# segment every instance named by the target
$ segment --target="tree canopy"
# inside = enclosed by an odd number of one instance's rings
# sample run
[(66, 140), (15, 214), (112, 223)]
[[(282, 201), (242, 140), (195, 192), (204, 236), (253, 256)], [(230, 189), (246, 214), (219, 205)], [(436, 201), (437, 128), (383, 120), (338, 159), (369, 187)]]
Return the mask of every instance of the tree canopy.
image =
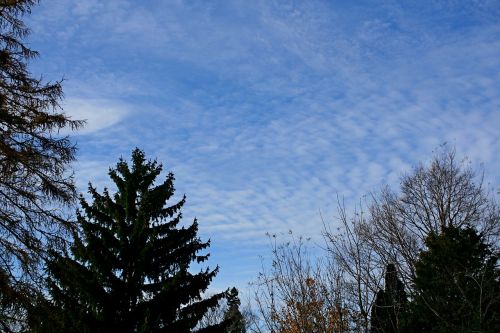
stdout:
[(384, 265), (390, 262), (395, 262), (399, 264), (402, 281), (408, 287), (412, 284), (415, 276), (415, 266), (420, 250), (426, 248), (425, 241), (430, 234), (439, 234), (448, 226), (460, 227), (469, 225), (475, 227), (484, 237), (488, 243), (494, 243), (499, 241), (500, 233), (500, 207), (466, 159), (461, 161), (457, 157), (455, 151), (444, 146), (427, 165), (421, 164), (416, 167), (410, 172), (402, 176), (400, 182), (400, 188), (396, 190), (386, 188), (379, 194), (373, 196), (373, 201), (370, 205), (368, 218), (362, 229), (364, 241), (375, 251)]
[(62, 240), (61, 231), (67, 230), (68, 222), (61, 217), (60, 208), (76, 199), (76, 193), (70, 166), (75, 157), (75, 146), (68, 136), (60, 135), (59, 131), (64, 128), (77, 129), (84, 122), (72, 120), (61, 111), (59, 103), (63, 95), (60, 82), (46, 83), (40, 78), (33, 77), (28, 68), (29, 61), (38, 55), (23, 42), (29, 32), (22, 19), (38, 1), (30, 0), (0, 1), (0, 301), (3, 310), (0, 316), (0, 324), (10, 328), (19, 327), (18, 318), (23, 317), (23, 310), (29, 302), (34, 285), (40, 272), (41, 257), (50, 242)]
[[(466, 159), (459, 161), (454, 151), (444, 146), (428, 164), (421, 164), (400, 178), (400, 187), (393, 189), (387, 187), (380, 193), (376, 193), (368, 200), (367, 205), (358, 207), (351, 216), (347, 214), (343, 204), (339, 203), (340, 227), (331, 228), (326, 224), (324, 232), (328, 254), (334, 266), (339, 268), (342, 272), (339, 284), (344, 295), (344, 304), (361, 318), (353, 324), (359, 332), (367, 333), (371, 329), (386, 332), (394, 332), (406, 321), (405, 316), (415, 295), (420, 293), (425, 294), (423, 290), (417, 293), (417, 263), (421, 261), (420, 254), (430, 249), (428, 243), (429, 237), (439, 237), (449, 228), (465, 229), (474, 228), (480, 236), (482, 242), (490, 247), (491, 253), (498, 253), (500, 222), (500, 207), (493, 193), (483, 185), (482, 178), (478, 176)], [(384, 279), (384, 270), (390, 262), (395, 264), (402, 291), (408, 292), (408, 307), (401, 307), (396, 316), (387, 311), (393, 307), (394, 301), (381, 286)], [(449, 257), (450, 264), (454, 262), (466, 264), (467, 253), (460, 252), (463, 258)], [(445, 292), (444, 285), (454, 282), (442, 277), (443, 288), (439, 292)], [(381, 317), (389, 318), (389, 327), (379, 321)], [(477, 302), (475, 310), (485, 315), (485, 306), (481, 311)], [(435, 278), (430, 268), (426, 279)], [(449, 268), (445, 265), (439, 268), (442, 272)], [(434, 322), (436, 318), (426, 317), (429, 322)]]
[(414, 295), (406, 325), (406, 332), (498, 332), (500, 328), (500, 270), (498, 266), (498, 253), (494, 253), (489, 245), (484, 242), (484, 238), (472, 227), (446, 226), (440, 234), (432, 234), (426, 239), (427, 250), (421, 252), (416, 267), (416, 275), (414, 289)]
[[(80, 198), (82, 210), (78, 212), (79, 232), (74, 234), (74, 243), (69, 254), (54, 253), (54, 259), (48, 264), (53, 311), (60, 311), (60, 332), (191, 332), (210, 308), (216, 307), (226, 293), (218, 293), (206, 298), (201, 298), (219, 269), (205, 268), (194, 274), (190, 268), (191, 262), (202, 263), (208, 259), (209, 254), (198, 254), (209, 246), (209, 242), (203, 242), (197, 237), (198, 225), (196, 220), (190, 225), (181, 227), (181, 210), (186, 198), (167, 206), (174, 193), (174, 176), (170, 172), (161, 184), (155, 186), (155, 181), (162, 171), (162, 166), (155, 161), (147, 161), (143, 152), (137, 149), (132, 152), (132, 166), (121, 158), (115, 169), (110, 170), (109, 174), (118, 191), (112, 196), (106, 188), (101, 195), (91, 184), (88, 189), (93, 201), (89, 203), (84, 197)], [(224, 331), (224, 322), (202, 328), (200, 332)]]

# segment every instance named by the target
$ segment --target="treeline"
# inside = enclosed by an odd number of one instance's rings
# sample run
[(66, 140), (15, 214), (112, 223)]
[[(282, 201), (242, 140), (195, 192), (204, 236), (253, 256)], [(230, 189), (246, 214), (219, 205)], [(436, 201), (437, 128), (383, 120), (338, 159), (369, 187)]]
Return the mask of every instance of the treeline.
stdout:
[[(186, 197), (174, 201), (174, 174), (162, 175), (162, 164), (147, 158), (141, 150), (135, 148), (129, 161), (122, 159), (108, 173), (117, 190), (113, 193), (106, 189), (101, 193), (90, 184), (87, 197), (77, 195), (71, 170), (76, 149), (69, 137), (59, 135), (60, 130), (68, 127), (77, 131), (85, 122), (69, 119), (59, 107), (63, 92), (60, 82), (46, 83), (30, 74), (27, 63), (38, 54), (22, 42), (29, 32), (21, 18), (37, 4), (36, 0), (0, 0), (0, 331), (5, 332), (373, 332), (500, 332), (500, 279), (498, 266), (500, 215), (494, 193), (487, 192), (470, 167), (457, 161), (453, 152), (439, 153), (430, 164), (420, 166), (401, 179), (401, 186), (396, 193), (389, 188), (376, 195), (352, 215), (339, 203), (339, 221), (324, 223), (321, 250), (310, 254), (307, 242), (292, 235), (290, 242), (282, 243), (272, 235), (272, 264), (261, 272), (252, 287), (254, 294), (249, 307), (242, 311), (237, 289), (233, 288), (211, 295), (209, 286), (220, 268), (204, 268), (194, 273), (192, 263), (203, 264), (208, 258), (209, 243), (198, 238), (198, 222), (183, 223), (181, 211)], [(76, 215), (66, 213), (76, 209)]]
[(291, 234), (283, 240), (274, 235), (270, 236), (272, 247), (271, 263), (265, 267), (254, 284), (254, 314), (248, 318), (252, 332), (363, 332), (367, 333), (408, 332), (500, 332), (500, 271), (499, 267), (500, 211), (494, 193), (487, 191), (466, 161), (457, 162), (454, 151), (445, 148), (427, 165), (420, 165), (401, 178), (400, 187), (396, 192), (388, 188), (371, 197), (350, 215), (340, 200), (338, 220), (323, 225), (323, 241), (312, 245), (301, 237)]

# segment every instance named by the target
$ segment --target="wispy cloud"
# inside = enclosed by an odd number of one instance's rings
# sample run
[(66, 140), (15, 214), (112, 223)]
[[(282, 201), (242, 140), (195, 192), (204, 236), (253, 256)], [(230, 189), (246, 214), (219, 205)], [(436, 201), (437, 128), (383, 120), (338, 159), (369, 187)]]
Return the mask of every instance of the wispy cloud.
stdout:
[[(33, 18), (33, 44), (42, 54), (36, 69), (56, 78), (63, 74), (66, 79), (67, 111), (72, 115), (89, 119), (89, 127), (77, 139), (81, 149), (78, 173), (81, 184), (91, 181), (105, 187), (107, 167), (113, 165), (120, 156), (127, 157), (135, 146), (145, 149), (148, 155), (157, 158), (176, 174), (178, 192), (187, 194), (186, 218), (198, 216), (202, 235), (212, 237), (216, 249), (223, 248), (228, 254), (216, 253), (216, 257), (231, 266), (240, 252), (249, 256), (264, 252), (255, 244), (265, 244), (264, 232), (280, 233), (290, 229), (317, 238), (321, 229), (320, 208), (326, 217), (334, 216), (337, 193), (352, 205), (364, 195), (387, 183), (397, 187), (399, 176), (420, 161), (426, 161), (437, 146), (446, 141), (456, 145), (459, 154), (485, 163), (488, 180), (494, 184), (500, 183), (500, 173), (492, 167), (500, 164), (500, 111), (500, 26), (497, 20), (500, 8), (495, 2), (460, 2), (446, 1), (429, 3), (389, 1), (339, 2), (319, 1), (166, 1), (79, 1), (55, 0), (44, 2)], [(256, 260), (249, 264), (256, 270)]]
[(98, 99), (67, 98), (61, 106), (65, 111), (66, 114), (74, 120), (85, 120), (86, 124), (82, 129), (78, 131), (78, 135), (88, 134), (105, 129), (114, 125), (123, 120), (130, 111), (128, 105), (122, 102), (118, 101)]

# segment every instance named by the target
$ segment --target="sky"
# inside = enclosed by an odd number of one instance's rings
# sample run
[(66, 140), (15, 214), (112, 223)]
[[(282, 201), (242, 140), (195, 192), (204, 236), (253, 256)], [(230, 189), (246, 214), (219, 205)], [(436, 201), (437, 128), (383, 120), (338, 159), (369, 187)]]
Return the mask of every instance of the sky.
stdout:
[(187, 223), (197, 216), (202, 239), (212, 239), (210, 266), (219, 265), (221, 270), (213, 285), (216, 290), (235, 285), (243, 289), (255, 278), (261, 266), (259, 257), (269, 254), (267, 234), (286, 234), (289, 230), (320, 241), (323, 219), (335, 225), (337, 198), (343, 198), (349, 208), (387, 184), (397, 190), (400, 176), (421, 162), (429, 161), (443, 143), (455, 148), (460, 158), (467, 157), (484, 172), (488, 185), (500, 189), (500, 2), (484, 0), (355, 1), (227, 0), (216, 1), (150, 0), (43, 0), (25, 20), (32, 31), (28, 44), (41, 55), (29, 65), (33, 73), (52, 81), (64, 78), (64, 111), (74, 119), (87, 119), (86, 128), (72, 135), (79, 148), (75, 166), (78, 188), (84, 193), (90, 181), (100, 190), (110, 185), (106, 171), (122, 157), (127, 159), (135, 146), (143, 149), (148, 157), (155, 158), (176, 175), (177, 199), (185, 193), (188, 198), (183, 215)]

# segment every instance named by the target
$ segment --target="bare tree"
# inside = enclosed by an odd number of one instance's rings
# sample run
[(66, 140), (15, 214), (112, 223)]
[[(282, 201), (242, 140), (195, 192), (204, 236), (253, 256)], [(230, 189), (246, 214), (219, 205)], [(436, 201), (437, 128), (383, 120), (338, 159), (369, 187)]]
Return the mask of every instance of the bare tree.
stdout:
[(429, 165), (420, 165), (414, 169), (412, 173), (405, 175), (401, 178), (400, 192), (396, 192), (386, 188), (378, 195), (374, 195), (369, 210), (369, 218), (361, 227), (362, 237), (377, 254), (384, 263), (397, 262), (406, 286), (410, 286), (415, 276), (414, 267), (420, 251), (425, 248), (424, 240), (431, 234), (440, 234), (445, 227), (452, 226), (456, 227), (473, 226), (492, 244), (498, 244), (500, 227), (500, 210), (492, 192), (488, 192), (483, 185), (482, 177), (478, 177), (466, 160), (458, 162), (454, 150), (445, 148), (437, 154)]
[(340, 281), (339, 292), (341, 292), (345, 308), (351, 313), (357, 315), (351, 317), (350, 328), (351, 332), (369, 332), (370, 315), (376, 294), (380, 288), (382, 282), (384, 265), (372, 247), (365, 240), (361, 231), (366, 222), (364, 212), (360, 209), (355, 211), (352, 217), (348, 216), (343, 202), (338, 198), (338, 209), (339, 215), (337, 228), (333, 229), (331, 225), (324, 223), (323, 233), (328, 257), (330, 261), (330, 267), (334, 267), (340, 274), (338, 280)]
[(328, 266), (319, 260), (315, 260), (310, 254), (305, 240), (301, 237), (296, 238), (290, 235), (291, 241), (284, 243), (278, 243), (276, 236), (271, 236), (272, 263), (270, 268), (264, 266), (257, 280), (254, 284), (254, 300), (256, 311), (253, 324), (250, 328), (250, 332), (297, 333), (315, 332), (328, 333), (347, 332), (351, 314), (344, 307), (340, 291), (341, 286), (338, 272), (328, 271)]
[(331, 224), (324, 223), (324, 233), (326, 248), (333, 266), (342, 273), (343, 299), (348, 309), (360, 315), (354, 329), (363, 332), (369, 332), (370, 314), (377, 292), (381, 289), (384, 269), (388, 264), (393, 264), (403, 282), (405, 290), (411, 293), (415, 276), (415, 267), (419, 254), (425, 247), (425, 239), (432, 234), (440, 234), (443, 228), (450, 226), (463, 227), (468, 225), (476, 227), (489, 243), (498, 246), (500, 222), (499, 206), (492, 193), (484, 188), (482, 178), (477, 176), (465, 159), (458, 163), (454, 151), (446, 148), (437, 154), (429, 165), (418, 165), (413, 172), (402, 177), (400, 191), (393, 191), (387, 187), (378, 194), (373, 195), (367, 203), (361, 203), (351, 216), (348, 216), (343, 202), (338, 199), (339, 217), (334, 229)]

